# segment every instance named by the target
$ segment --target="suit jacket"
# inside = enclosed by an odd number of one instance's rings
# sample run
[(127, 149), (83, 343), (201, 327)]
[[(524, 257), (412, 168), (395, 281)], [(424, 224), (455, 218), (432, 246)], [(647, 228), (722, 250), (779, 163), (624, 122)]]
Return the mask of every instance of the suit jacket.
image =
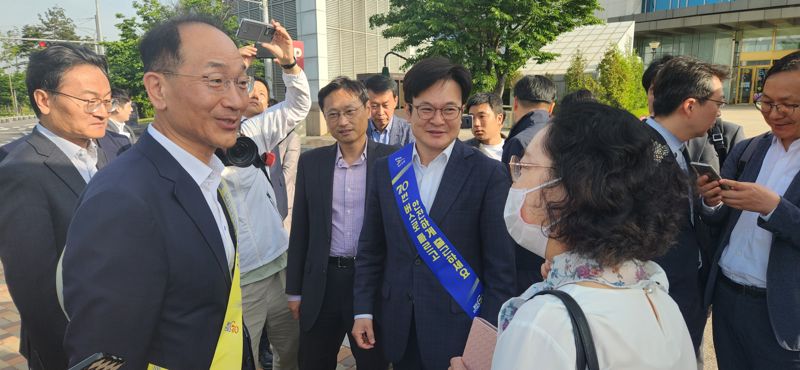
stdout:
[[(767, 307), (775, 338), (782, 348), (792, 351), (800, 351), (800, 316), (798, 312), (800, 305), (800, 229), (800, 173), (794, 177), (768, 221), (758, 218), (757, 225), (773, 234), (767, 269)], [(710, 304), (713, 298), (714, 289), (720, 274), (719, 263), (724, 247), (729, 244), (731, 234), (742, 212), (723, 205), (718, 211), (709, 216), (703, 216), (707, 221), (724, 225), (721, 241), (715, 251), (710, 266), (711, 270), (705, 293), (705, 304)], [(755, 182), (758, 176), (773, 137), (769, 134), (752, 139), (757, 146), (737, 181)], [(723, 178), (735, 178), (738, 161), (747, 146), (746, 141), (735, 147), (726, 160), (721, 174)]]
[[(410, 123), (404, 119), (396, 115), (393, 116), (389, 134), (390, 138), (389, 141), (389, 145), (401, 147), (415, 140), (412, 133)], [(371, 140), (373, 132), (375, 131), (372, 118), (370, 118), (367, 127), (367, 137)]]
[(63, 261), (63, 275), (65, 308), (71, 320), (67, 327), (64, 344), (71, 366), (97, 351), (122, 356), (130, 369), (143, 369), (149, 363), (171, 369), (209, 369), (221, 330), (231, 285), (231, 273), (216, 222), (197, 184), (176, 160), (149, 134), (145, 133), (132, 148), (95, 176), (82, 195), (68, 233)]
[[(710, 164), (719, 173), (722, 167), (722, 164), (713, 144), (709, 141), (708, 132), (701, 137), (694, 138), (688, 141), (686, 146), (688, 153), (691, 162), (700, 162)], [(744, 130), (740, 125), (718, 119), (720, 121), (723, 137), (728, 153), (731, 152), (734, 146), (745, 139)]]
[(288, 213), (284, 221), (284, 226), (288, 232), (291, 228), (291, 219), (294, 197), (294, 193), (297, 171), (297, 167), (301, 150), (301, 141), (300, 137), (296, 132), (292, 131), (285, 139), (280, 142), (278, 146), (281, 160), (283, 175), (285, 181), (287, 197), (287, 203)]
[(280, 152), (280, 149), (277, 145), (272, 151), (275, 157), (275, 162), (268, 168), (269, 174), (269, 180), (276, 197), (276, 203), (278, 211), (282, 219), (286, 218), (288, 214), (288, 199), (286, 182), (283, 173), (283, 169)]
[[(32, 369), (66, 369), (67, 359), (62, 343), (67, 321), (57, 300), (55, 280), (56, 265), (65, 244), (67, 229), (80, 194), (86, 185), (85, 181), (73, 164), (55, 144), (35, 129), (31, 133), (4, 147), (8, 154), (0, 166), (0, 191), (3, 195), (3, 200), (0, 204), (0, 257), (4, 266), (6, 283), (22, 320), (21, 326), (20, 353), (27, 358)], [(107, 161), (105, 154), (98, 150), (98, 167), (102, 167)]]
[[(97, 140), (98, 146), (104, 154), (104, 158), (109, 161), (119, 156), (123, 152), (128, 149), (131, 145), (127, 138), (123, 136), (107, 130), (105, 136)], [(7, 156), (10, 151), (20, 144), (27, 140), (27, 136), (25, 136), (0, 147), (0, 163)]]
[[(289, 244), (286, 286), (286, 293), (290, 295), (302, 295), (300, 326), (303, 331), (310, 330), (317, 318), (323, 303), (326, 283), (326, 276), (331, 246), (333, 179), (337, 150), (337, 144), (332, 145), (312, 150), (302, 154), (299, 159), (292, 225)], [(397, 148), (367, 140), (367, 174), (373, 173), (376, 162), (394, 152)]]
[(534, 110), (523, 116), (514, 126), (509, 133), (508, 138), (504, 143), (502, 161), (504, 163), (509, 163), (512, 155), (516, 155), (518, 157), (522, 157), (528, 145), (539, 131), (549, 122), (550, 118), (549, 112), (542, 110)]
[[(694, 211), (690, 212), (690, 206), (689, 199), (687, 199), (685, 213), (676, 242), (665, 255), (654, 259), (665, 271), (669, 282), (669, 294), (677, 304), (685, 320), (696, 351), (702, 339), (706, 318), (707, 307), (702, 304), (703, 289), (705, 282), (701, 280), (700, 266), (701, 239), (695, 227), (700, 225), (698, 200), (693, 200)], [(654, 142), (667, 147), (667, 142), (655, 129), (644, 123)], [(679, 166), (673, 155), (668, 155), (662, 162), (662, 166)], [(694, 177), (690, 169), (686, 187), (694, 188)], [(695, 221), (689, 220), (692, 213), (695, 217)], [(690, 159), (683, 153), (688, 165)]]
[[(481, 143), (478, 139), (473, 137), (473, 138), (463, 141), (463, 143), (469, 146), (479, 149)], [(506, 139), (507, 139), (506, 135), (505, 135), (501, 133), (501, 138), (505, 140)]]
[[(354, 314), (373, 314), (383, 331), (383, 347), (389, 360), (396, 363), (406, 351), (413, 316), (422, 362), (430, 369), (446, 369), (451, 357), (462, 355), (472, 320), (449, 294), (424, 262), (419, 259), (417, 250), (406, 231), (394, 198), (387, 160), (382, 158), (377, 163), (369, 182), (367, 207), (357, 253), (354, 295)], [(514, 294), (515, 276), (513, 242), (506, 229), (503, 213), (510, 178), (503, 164), (481, 154), (475, 149), (456, 141), (428, 215), (439, 227), (481, 279), (484, 289), (480, 316), (495, 324), (500, 306)]]

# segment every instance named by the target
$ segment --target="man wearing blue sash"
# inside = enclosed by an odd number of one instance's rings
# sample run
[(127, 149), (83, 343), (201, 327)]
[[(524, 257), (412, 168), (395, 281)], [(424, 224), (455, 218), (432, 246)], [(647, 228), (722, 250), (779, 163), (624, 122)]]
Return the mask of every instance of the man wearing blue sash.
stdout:
[(354, 289), (354, 336), (360, 348), (371, 348), (376, 344), (373, 332), (373, 318), (382, 328), (385, 354), (396, 370), (413, 369), (447, 369), (451, 356), (461, 356), (473, 317), (480, 316), (495, 324), (500, 305), (514, 294), (515, 274), (513, 242), (507, 232), (503, 220), (504, 197), (510, 186), (510, 179), (502, 163), (491, 159), (457, 140), (463, 105), (471, 90), (471, 75), (466, 69), (443, 58), (430, 58), (421, 61), (409, 70), (404, 79), (404, 96), (415, 142), (376, 163), (369, 182), (366, 211), (358, 248)]

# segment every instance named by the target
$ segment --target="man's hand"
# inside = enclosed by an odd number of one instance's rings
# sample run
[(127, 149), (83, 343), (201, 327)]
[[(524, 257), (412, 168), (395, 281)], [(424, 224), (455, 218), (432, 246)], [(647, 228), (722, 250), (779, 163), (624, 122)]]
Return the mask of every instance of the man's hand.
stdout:
[[(275, 32), (272, 41), (268, 43), (261, 43), (261, 46), (268, 50), (274, 56), (275, 63), (282, 65), (287, 65), (296, 62), (294, 55), (294, 49), (292, 40), (286, 29), (273, 19), (270, 24), (275, 28)], [(247, 45), (239, 48), (239, 52), (243, 59), (245, 66), (249, 67), (252, 63), (257, 53), (257, 48), (253, 45)], [(297, 66), (285, 72), (296, 75), (301, 70)]]
[(703, 175), (698, 178), (696, 183), (705, 204), (710, 207), (714, 207), (718, 205), (722, 202), (720, 183), (717, 181), (709, 181), (708, 175)]
[(363, 349), (370, 349), (374, 348), (375, 342), (372, 319), (364, 318), (354, 320), (354, 325), (352, 330), (352, 334), (356, 341), (358, 346)]
[(301, 301), (299, 300), (297, 301), (288, 301), (288, 307), (291, 312), (292, 316), (294, 320), (299, 320), (299, 312)]
[(447, 370), (467, 370), (462, 357), (458, 356), (460, 357), (455, 357), (451, 358), (450, 362), (450, 366)]
[(720, 184), (729, 186), (731, 190), (724, 190), (720, 191), (722, 200), (727, 205), (737, 209), (760, 213), (763, 217), (774, 210), (780, 202), (780, 196), (771, 190), (757, 183), (741, 182), (725, 179), (721, 179)]

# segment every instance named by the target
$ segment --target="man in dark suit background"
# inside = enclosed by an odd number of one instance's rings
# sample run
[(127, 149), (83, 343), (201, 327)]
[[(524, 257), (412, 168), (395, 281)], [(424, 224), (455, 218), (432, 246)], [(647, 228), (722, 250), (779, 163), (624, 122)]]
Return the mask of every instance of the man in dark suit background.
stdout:
[(125, 123), (130, 119), (130, 117), (133, 110), (132, 102), (129, 94), (127, 90), (118, 88), (112, 88), (112, 97), (118, 101), (118, 108), (113, 112), (109, 118), (109, 125), (108, 130), (120, 135), (126, 139), (130, 145), (136, 142), (136, 136), (132, 128)]
[[(710, 182), (705, 175), (697, 180), (704, 198), (704, 219), (724, 225), (722, 241), (714, 252), (705, 297), (706, 304), (713, 304), (715, 350), (720, 369), (800, 369), (800, 278), (798, 274), (800, 261), (800, 155), (800, 52), (795, 52), (778, 60), (767, 72), (762, 95), (755, 101), (772, 133), (750, 139), (734, 148), (722, 171), (723, 180)], [(722, 190), (720, 184), (731, 188)]]
[[(645, 119), (656, 145), (665, 155), (675, 159), (669, 162), (679, 166), (690, 179), (695, 177), (685, 147), (686, 142), (707, 132), (719, 116), (721, 107), (726, 103), (722, 83), (729, 75), (726, 67), (703, 62), (690, 57), (675, 57), (664, 64), (656, 77), (652, 88), (654, 99), (653, 103), (654, 115)], [(676, 302), (686, 322), (697, 354), (701, 343), (708, 310), (702, 305), (702, 294), (704, 283), (700, 270), (703, 264), (701, 251), (704, 247), (697, 231), (700, 226), (697, 195), (693, 179), (686, 184), (691, 193), (686, 202), (686, 218), (674, 247), (664, 256), (654, 260), (665, 270), (669, 281), (669, 294)]]
[(348, 335), (358, 369), (385, 369), (388, 365), (380, 349), (363, 349), (356, 347), (354, 339), (350, 334), (353, 323), (353, 298), (354, 264), (358, 239), (365, 213), (367, 175), (372, 173), (375, 161), (393, 152), (396, 148), (368, 140), (366, 134), (369, 116), (367, 91), (362, 83), (343, 77), (338, 77), (319, 91), (318, 100), (329, 130), (338, 143), (301, 154), (299, 159), (287, 270), (286, 293), (290, 295), (289, 307), (301, 325), (299, 357), (300, 369), (335, 369), (339, 350), (344, 336)]
[(171, 19), (154, 27), (143, 38), (139, 47), (144, 66), (144, 84), (156, 113), (153, 122), (133, 147), (95, 177), (82, 195), (69, 230), (63, 258), (63, 277), (65, 309), (70, 319), (63, 341), (71, 366), (97, 352), (121, 356), (129, 368), (142, 369), (150, 365), (173, 369), (241, 368), (250, 346), (244, 339), (240, 296), (238, 260), (235, 243), (235, 209), (226, 207), (224, 188), (219, 188), (224, 165), (213, 153), (218, 148), (229, 148), (235, 143), (251, 82), (235, 43), (212, 21), (195, 15)]
[[(462, 107), (472, 87), (470, 72), (444, 58), (430, 58), (421, 61), (410, 69), (404, 78), (404, 95), (416, 142), (408, 150), (413, 152), (407, 163), (411, 162), (424, 209), (483, 284), (483, 297), (479, 316), (496, 323), (499, 307), (514, 294), (514, 265), (513, 244), (502, 217), (507, 192), (510, 186), (510, 176), (502, 163), (487, 157), (456, 139), (460, 130)], [(388, 159), (377, 161), (369, 182), (366, 212), (359, 242), (356, 267), (353, 335), (361, 348), (371, 348), (380, 343), (395, 369), (446, 369), (451, 357), (462, 355), (472, 320), (470, 315), (450, 295), (418, 253), (406, 229), (395, 199)], [(382, 336), (374, 337), (374, 321), (382, 331)]]
[(386, 76), (380, 75), (375, 75), (366, 80), (365, 85), (368, 91), (370, 116), (367, 128), (367, 137), (371, 140), (388, 145), (401, 146), (405, 145), (414, 140), (409, 123), (404, 119), (395, 115), (395, 110), (398, 104), (397, 86), (394, 80)]
[(66, 369), (67, 359), (62, 343), (67, 321), (58, 303), (56, 292), (56, 266), (65, 242), (68, 226), (80, 193), (99, 168), (105, 165), (108, 159), (103, 151), (98, 148), (97, 140), (105, 136), (106, 121), (115, 104), (111, 99), (111, 92), (104, 59), (84, 47), (68, 44), (57, 44), (31, 54), (27, 69), (26, 84), (31, 105), (39, 121), (31, 133), (4, 147), (8, 153), (0, 166), (0, 191), (4, 195), (0, 206), (0, 253), (9, 290), (21, 317), (20, 353), (26, 358), (31, 369)]
[(471, 129), (474, 137), (464, 142), (464, 143), (477, 149), (489, 157), (496, 160), (501, 160), (503, 151), (504, 142), (506, 137), (501, 131), (505, 117), (502, 104), (502, 100), (497, 95), (490, 93), (479, 93), (472, 96), (467, 100), (466, 107), (467, 112), (473, 117), (473, 123)]

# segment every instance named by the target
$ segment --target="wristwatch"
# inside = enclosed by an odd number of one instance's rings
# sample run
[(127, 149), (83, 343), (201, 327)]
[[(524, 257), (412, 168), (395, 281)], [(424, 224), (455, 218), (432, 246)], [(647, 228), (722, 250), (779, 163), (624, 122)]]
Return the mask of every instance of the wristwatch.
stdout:
[(281, 67), (284, 69), (291, 69), (296, 66), (296, 58), (293, 58), (293, 59), (292, 63), (288, 64), (281, 64)]

